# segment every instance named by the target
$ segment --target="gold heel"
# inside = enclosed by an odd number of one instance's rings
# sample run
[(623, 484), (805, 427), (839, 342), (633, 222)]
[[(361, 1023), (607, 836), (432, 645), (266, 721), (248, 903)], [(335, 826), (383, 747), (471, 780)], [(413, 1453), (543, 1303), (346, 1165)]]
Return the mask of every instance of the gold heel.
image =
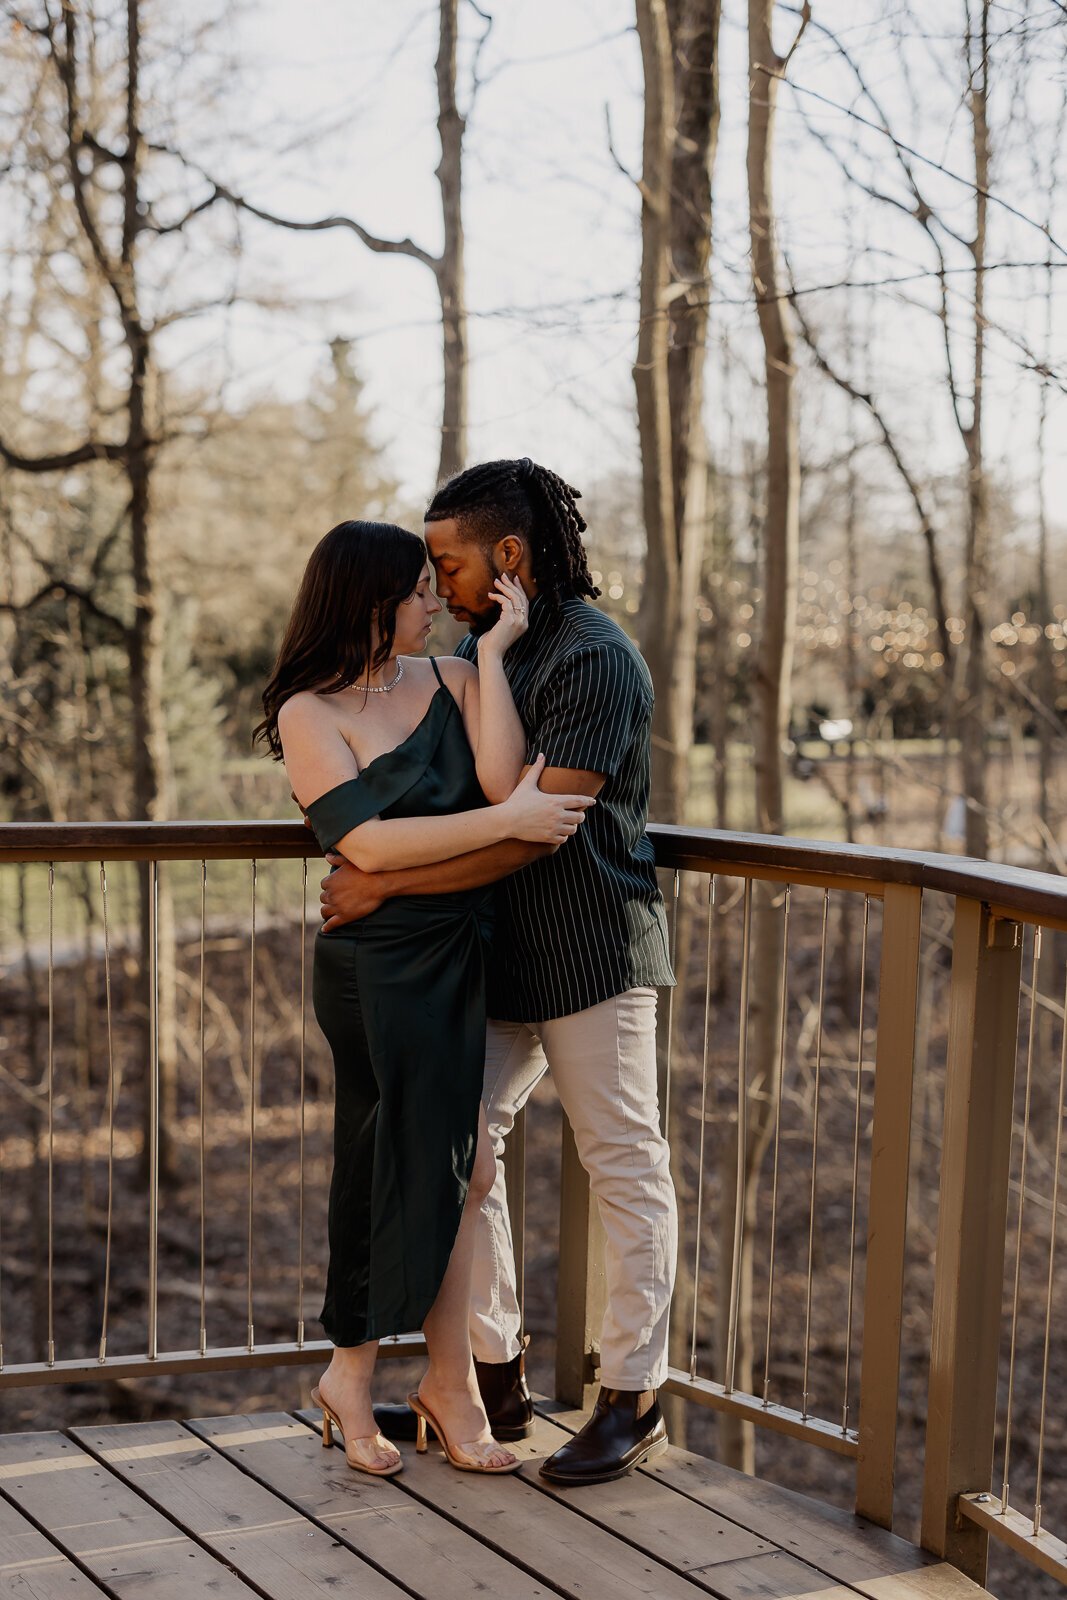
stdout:
[(417, 1454), (427, 1451), (427, 1426), (432, 1428), (443, 1449), (448, 1463), (459, 1470), (491, 1474), (502, 1474), (516, 1472), (522, 1464), (521, 1460), (512, 1456), (511, 1460), (501, 1465), (490, 1464), (486, 1457), (503, 1449), (505, 1454), (510, 1455), (496, 1440), (478, 1441), (465, 1449), (458, 1449), (450, 1443), (439, 1421), (420, 1398), (417, 1390), (408, 1395), (408, 1403), (417, 1418)]
[[(349, 1466), (375, 1476), (392, 1476), (402, 1470), (403, 1462), (398, 1453), (396, 1462), (383, 1467), (374, 1465), (363, 1457), (360, 1447), (368, 1442), (372, 1448), (377, 1435), (362, 1439), (344, 1440), (345, 1455)], [(317, 1387), (311, 1391), (312, 1402), (319, 1407), (322, 1413), (322, 1441), (324, 1448), (332, 1447), (335, 1428), (343, 1437), (344, 1431), (338, 1415), (325, 1403)]]
[(319, 1407), (322, 1413), (321, 1434), (324, 1449), (333, 1446), (333, 1432), (334, 1424), (341, 1431), (340, 1421), (325, 1403), (317, 1386), (311, 1390), (311, 1402)]

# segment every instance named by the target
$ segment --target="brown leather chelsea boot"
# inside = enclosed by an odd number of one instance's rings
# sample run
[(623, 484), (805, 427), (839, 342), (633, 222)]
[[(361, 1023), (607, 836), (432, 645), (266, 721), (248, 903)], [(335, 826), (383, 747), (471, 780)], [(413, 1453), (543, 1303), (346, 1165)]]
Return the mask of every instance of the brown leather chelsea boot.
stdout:
[[(501, 1363), (475, 1362), (475, 1369), (481, 1395), (493, 1436), (500, 1442), (513, 1442), (530, 1436), (534, 1426), (534, 1409), (524, 1372), (525, 1347), (512, 1361)], [(399, 1405), (380, 1404), (373, 1407), (375, 1422), (386, 1438), (392, 1441), (410, 1441), (415, 1439), (417, 1420), (414, 1413), (407, 1404)]]
[(644, 1462), (664, 1452), (668, 1446), (666, 1428), (658, 1401), (649, 1391), (651, 1402), (640, 1416), (641, 1393), (602, 1388), (592, 1414), (582, 1429), (541, 1464), (540, 1475), (553, 1484), (568, 1486), (606, 1482), (624, 1476)]
[(524, 1370), (525, 1346), (513, 1360), (503, 1363), (474, 1362), (480, 1391), (494, 1438), (502, 1442), (512, 1442), (530, 1437), (534, 1426), (534, 1409)]

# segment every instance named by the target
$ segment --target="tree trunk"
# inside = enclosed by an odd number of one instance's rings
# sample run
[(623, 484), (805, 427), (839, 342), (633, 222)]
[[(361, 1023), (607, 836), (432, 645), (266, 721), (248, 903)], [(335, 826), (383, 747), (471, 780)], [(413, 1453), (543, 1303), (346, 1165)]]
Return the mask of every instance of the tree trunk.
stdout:
[(441, 193), (444, 236), (443, 250), (435, 268), (441, 305), (443, 349), (443, 395), (441, 444), (438, 472), (439, 484), (465, 467), (467, 455), (468, 395), (468, 336), (465, 294), (464, 239), (462, 216), (462, 152), (465, 123), (456, 104), (456, 60), (458, 29), (458, 0), (441, 0), (439, 49), (435, 65), (439, 104), (438, 129), (442, 154), (436, 171)]
[[(1041, 706), (1035, 718), (1038, 744), (1038, 785), (1037, 814), (1040, 826), (1040, 845), (1046, 869), (1055, 870), (1054, 853), (1049, 847), (1054, 840), (1051, 801), (1056, 720), (1056, 681), (1052, 643), (1048, 630), (1054, 621), (1049, 580), (1049, 532), (1046, 482), (1047, 438), (1050, 380), (1047, 372), (1042, 378), (1038, 425), (1037, 456), (1037, 492), (1038, 550), (1035, 583), (1035, 620), (1041, 628), (1043, 636), (1039, 643), (1035, 687)], [(1054, 263), (1051, 242), (1045, 260), (1044, 333), (1045, 363), (1050, 370), (1052, 365)], [(1057, 188), (1057, 162), (1054, 156), (1049, 178), (1046, 230), (1051, 231), (1054, 204)], [(1062, 89), (1056, 128), (1055, 151), (1062, 151), (1064, 124), (1067, 119), (1067, 88)]]
[[(164, 705), (164, 627), (150, 511), (153, 448), (147, 421), (147, 393), (150, 364), (150, 340), (137, 305), (136, 251), (143, 212), (140, 193), (140, 0), (127, 0), (128, 54), (121, 261), (115, 273), (130, 366), (126, 404), (128, 424), (124, 463), (129, 489), (130, 558), (135, 610), (128, 637), (133, 755), (133, 805), (138, 819), (163, 821), (172, 813), (172, 781)], [(177, 1112), (176, 961), (173, 908), (169, 876), (164, 866), (157, 867), (156, 908), (151, 907), (151, 868), (145, 862), (138, 867), (140, 915), (141, 994), (145, 1031), (145, 1102), (147, 1119), (148, 1075), (154, 1051), (148, 1033), (155, 998), (160, 1086), (160, 1170), (164, 1176), (174, 1176), (175, 1162), (171, 1136)], [(156, 927), (156, 945), (153, 953), (150, 936), (153, 919)], [(154, 953), (156, 994), (152, 997)]]
[[(771, 178), (777, 84), (785, 63), (773, 50), (771, 35), (773, 0), (749, 0), (750, 101), (747, 161), (753, 282), (764, 349), (768, 436), (763, 551), (763, 613), (755, 676), (757, 826), (762, 832), (780, 833), (783, 826), (783, 744), (789, 729), (799, 535), (799, 463), (793, 401), (793, 344), (780, 295)], [(740, 1157), (741, 1248), (735, 1270), (738, 1309), (733, 1386), (751, 1394), (753, 1388), (752, 1293), (752, 1238), (761, 1163), (773, 1123), (776, 1102), (780, 972), (783, 956), (782, 924), (775, 885), (753, 886), (748, 1081), (745, 1085), (747, 1131)], [(754, 1468), (754, 1437), (751, 1425), (725, 1415), (719, 1418), (719, 1458), (746, 1472)], [(738, 1199), (727, 1178), (722, 1232), (727, 1266), (731, 1263), (727, 1242), (734, 1239)], [(731, 1335), (729, 1299), (720, 1305), (719, 1344), (723, 1352)], [(736, 1166), (739, 1129), (731, 1136)]]
[[(975, 282), (973, 317), (972, 413), (970, 426), (963, 430), (968, 475), (964, 611), (966, 631), (958, 722), (962, 791), (966, 798), (965, 851), (968, 856), (986, 858), (988, 849), (986, 733), (990, 710), (985, 624), (989, 580), (988, 501), (984, 464), (982, 427), (984, 360), (984, 285), (987, 199), (990, 150), (987, 117), (988, 77), (988, 0), (982, 0), (977, 42), (972, 35), (969, 8), (967, 54), (970, 73), (969, 106), (972, 120), (976, 191), (975, 234), (969, 245), (974, 262)], [(978, 47), (978, 62), (972, 61), (975, 43)]]
[(660, 820), (684, 822), (696, 686), (697, 605), (707, 519), (707, 457), (702, 415), (711, 232), (711, 180), (719, 118), (717, 64), (720, 0), (638, 0), (637, 15), (645, 82), (642, 194), (642, 254), (638, 351), (634, 371), (642, 468), (642, 493), (647, 552), (640, 621), (641, 642), (657, 691), (653, 730), (652, 809)]
[[(731, 674), (731, 642), (734, 618), (734, 610), (728, 584), (734, 567), (733, 508), (728, 485), (726, 494), (717, 496), (711, 523), (710, 573), (713, 617), (710, 646), (712, 690), (706, 707), (713, 762), (714, 827), (724, 830), (729, 827), (729, 771), (730, 695), (727, 690)], [(721, 961), (717, 966), (717, 976), (721, 968)]]
[(794, 363), (793, 342), (780, 292), (772, 193), (773, 134), (778, 78), (783, 63), (771, 47), (772, 0), (749, 0), (750, 109), (747, 160), (753, 281), (764, 348), (768, 432), (766, 494), (763, 547), (764, 604), (756, 674), (757, 723), (756, 768), (757, 827), (761, 832), (781, 833), (783, 825), (783, 780), (782, 745), (788, 733), (791, 707), (790, 684), (793, 659), (799, 535), (799, 461), (793, 401)]

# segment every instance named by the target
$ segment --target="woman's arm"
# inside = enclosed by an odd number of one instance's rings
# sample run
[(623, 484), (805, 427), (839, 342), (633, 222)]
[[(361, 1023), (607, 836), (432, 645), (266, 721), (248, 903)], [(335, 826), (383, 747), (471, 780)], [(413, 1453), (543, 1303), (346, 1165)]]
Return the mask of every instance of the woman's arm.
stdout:
[[(434, 864), (512, 838), (541, 843), (560, 843), (575, 832), (591, 802), (587, 796), (542, 794), (536, 783), (544, 762), (538, 760), (504, 803), (452, 815), (392, 819), (372, 818), (357, 825), (335, 842), (335, 849), (360, 868), (370, 872)], [(286, 702), (278, 716), (287, 774), (299, 803), (305, 808), (338, 786), (358, 777), (358, 765), (327, 704), (318, 696), (306, 693)]]
[(520, 583), (504, 575), (496, 580), (495, 591), (490, 597), (501, 606), (501, 617), (492, 629), (478, 640), (478, 675), (469, 674), (464, 686), (463, 718), (474, 751), (479, 782), (487, 798), (494, 803), (504, 801), (518, 784), (526, 764), (527, 740), (503, 667), (504, 652), (526, 631), (528, 603)]

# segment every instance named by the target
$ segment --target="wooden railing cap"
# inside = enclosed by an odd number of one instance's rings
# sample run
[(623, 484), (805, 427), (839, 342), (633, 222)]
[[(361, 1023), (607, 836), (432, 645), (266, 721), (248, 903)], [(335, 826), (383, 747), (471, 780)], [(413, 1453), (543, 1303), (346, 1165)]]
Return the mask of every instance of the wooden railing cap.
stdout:
[[(708, 872), (715, 867), (798, 878), (841, 879), (843, 888), (894, 883), (975, 899), (1040, 920), (1067, 924), (1067, 879), (1049, 873), (954, 855), (710, 829), (653, 824), (649, 829), (660, 867)], [(140, 859), (297, 858), (320, 855), (314, 835), (300, 821), (251, 819), (219, 821), (14, 823), (0, 824), (0, 862)]]

